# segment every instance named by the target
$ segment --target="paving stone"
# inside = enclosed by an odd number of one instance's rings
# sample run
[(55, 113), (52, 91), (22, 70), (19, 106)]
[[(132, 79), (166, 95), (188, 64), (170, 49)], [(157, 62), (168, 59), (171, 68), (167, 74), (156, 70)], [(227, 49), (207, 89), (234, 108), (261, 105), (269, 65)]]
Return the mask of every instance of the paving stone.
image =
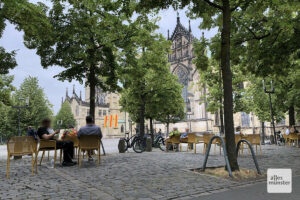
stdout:
[[(240, 182), (236, 182), (229, 179), (223, 179), (192, 172), (188, 169), (201, 168), (204, 158), (202, 154), (190, 152), (173, 152), (167, 153), (156, 149), (152, 152), (147, 152), (140, 154), (133, 153), (117, 154), (113, 154), (101, 157), (102, 161), (98, 168), (96, 164), (85, 161), (84, 165), (79, 170), (78, 166), (68, 167), (62, 167), (58, 162), (55, 169), (48, 168), (46, 161), (42, 163), (42, 166), (38, 166), (38, 174), (31, 177), (31, 157), (25, 157), (21, 160), (11, 160), (10, 174), (10, 178), (6, 180), (6, 158), (0, 157), (0, 193), (1, 199), (60, 199), (68, 197), (74, 199), (102, 199), (106, 200), (121, 199), (129, 200), (134, 199), (182, 199), (190, 197), (198, 197), (216, 192), (220, 192), (234, 188), (252, 184), (262, 180), (256, 180)], [(300, 175), (300, 148), (276, 146), (262, 145), (263, 155), (257, 155), (258, 162), (262, 171), (265, 173), (268, 168), (292, 168), (294, 176)], [(238, 161), (241, 168), (247, 168), (256, 169), (251, 156), (238, 157)], [(211, 155), (208, 160), (208, 166), (219, 166), (224, 165), (224, 157), (217, 155), (218, 156)]]

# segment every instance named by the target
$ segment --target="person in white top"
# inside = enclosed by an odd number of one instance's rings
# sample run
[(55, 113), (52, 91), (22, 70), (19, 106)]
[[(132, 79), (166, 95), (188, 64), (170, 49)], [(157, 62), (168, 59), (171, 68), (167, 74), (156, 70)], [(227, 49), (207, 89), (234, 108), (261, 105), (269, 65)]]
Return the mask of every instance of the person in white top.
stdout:
[(291, 134), (290, 133), (290, 129), (289, 128), (291, 127), (287, 127), (285, 133), (287, 135)]

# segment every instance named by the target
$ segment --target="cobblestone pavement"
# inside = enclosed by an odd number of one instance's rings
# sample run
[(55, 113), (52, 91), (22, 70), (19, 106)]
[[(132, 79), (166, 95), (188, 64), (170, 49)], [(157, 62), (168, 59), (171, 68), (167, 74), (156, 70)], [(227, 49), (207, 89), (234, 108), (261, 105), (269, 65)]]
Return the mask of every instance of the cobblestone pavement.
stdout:
[[(255, 180), (244, 182), (238, 182), (228, 179), (223, 179), (193, 172), (188, 169), (199, 168), (203, 164), (204, 156), (198, 152), (197, 154), (190, 152), (164, 152), (156, 149), (152, 152), (147, 152), (140, 154), (132, 153), (118, 154), (116, 153), (101, 157), (101, 164), (98, 168), (94, 162), (83, 161), (83, 165), (80, 169), (76, 166), (70, 167), (63, 167), (58, 163), (55, 169), (49, 168), (47, 158), (38, 169), (38, 175), (31, 176), (31, 158), (27, 156), (20, 160), (12, 160), (10, 178), (6, 180), (6, 159), (0, 159), (0, 199), (101, 199), (108, 200), (113, 199), (132, 200), (139, 199), (143, 200), (152, 199), (183, 199), (196, 198), (205, 195), (216, 193), (251, 184), (264, 181), (266, 179)], [(258, 157), (258, 162), (263, 172), (266, 172), (267, 168), (292, 168), (294, 176), (300, 175), (300, 148), (264, 145), (263, 148), (263, 155)], [(221, 155), (211, 155), (208, 160), (208, 166), (217, 166), (224, 165), (224, 159)], [(255, 168), (254, 164), (251, 157), (247, 155), (238, 159), (241, 168)]]

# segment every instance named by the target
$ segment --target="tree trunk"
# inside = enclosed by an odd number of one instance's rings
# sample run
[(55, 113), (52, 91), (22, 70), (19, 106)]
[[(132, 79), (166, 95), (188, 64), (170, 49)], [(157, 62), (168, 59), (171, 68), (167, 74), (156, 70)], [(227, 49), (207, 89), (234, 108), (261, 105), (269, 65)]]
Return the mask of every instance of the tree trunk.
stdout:
[[(222, 107), (223, 103), (223, 100), (222, 95), (219, 100), (220, 104), (221, 104), (220, 109), (220, 122), (221, 130), (221, 134), (224, 134), (224, 125), (223, 110), (223, 105)], [(220, 64), (219, 76), (219, 80), (220, 78), (219, 83), (219, 88), (223, 88), (222, 83), (222, 75), (221, 66)]]
[(150, 116), (150, 131), (152, 142), (153, 143), (154, 142), (154, 138), (153, 127), (153, 120)]
[[(223, 113), (223, 109), (221, 105), (220, 110), (220, 121), (221, 125), (220, 123), (221, 129), (221, 134), (224, 134), (224, 122)], [(223, 104), (222, 100), (221, 101)]]
[(288, 110), (289, 118), (289, 126), (295, 125), (295, 112), (293, 104), (292, 106), (290, 106)]
[(233, 171), (239, 170), (236, 153), (235, 136), (234, 132), (233, 113), (233, 108), (232, 85), (232, 73), (230, 67), (230, 44), (231, 14), (229, 0), (223, 0), (223, 26), (221, 36), (221, 64), (223, 84), (224, 100), (224, 110), (225, 126), (226, 148), (228, 155), (229, 162), (232, 170)]
[(92, 64), (90, 68), (90, 72), (88, 80), (89, 81), (90, 93), (90, 110), (89, 115), (93, 117), (94, 121), (95, 119), (95, 99), (96, 83), (96, 78), (95, 69), (95, 65)]
[(167, 122), (167, 128), (166, 139), (169, 135), (169, 122)]
[(144, 120), (145, 116), (145, 98), (143, 95), (141, 98), (142, 102), (140, 106), (139, 122), (140, 124), (139, 123), (140, 127), (139, 125), (140, 136), (143, 138), (145, 134), (145, 118)]
[(261, 132), (262, 136), (261, 135), (262, 140), (261, 138), (261, 144), (265, 144), (265, 123), (263, 122), (261, 122), (261, 130), (262, 128)]

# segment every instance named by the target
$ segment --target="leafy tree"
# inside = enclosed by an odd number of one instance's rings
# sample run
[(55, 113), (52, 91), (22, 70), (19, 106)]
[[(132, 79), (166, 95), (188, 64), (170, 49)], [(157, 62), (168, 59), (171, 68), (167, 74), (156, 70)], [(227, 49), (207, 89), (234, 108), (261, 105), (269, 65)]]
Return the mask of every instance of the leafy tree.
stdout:
[[(48, 22), (44, 10), (45, 6), (41, 3), (35, 4), (31, 3), (27, 0), (1, 0), (0, 13), (0, 38), (2, 37), (7, 21), (12, 24), (15, 25), (17, 30), (21, 31), (21, 30), (25, 32), (24, 38), (31, 37), (41, 38), (42, 37), (46, 37), (47, 35)], [(17, 66), (16, 60), (15, 59), (16, 51), (6, 52), (4, 48), (0, 46), (0, 74), (7, 74), (9, 71), (9, 69), (12, 69)]]
[(175, 123), (185, 118), (185, 114), (184, 112), (185, 106), (184, 101), (181, 95), (182, 87), (178, 82), (177, 78), (169, 72), (169, 73), (161, 77), (154, 82), (154, 80), (152, 83), (161, 88), (159, 88), (155, 95), (152, 96), (150, 105), (149, 106), (149, 114), (151, 114), (151, 118), (153, 118), (167, 125), (167, 134), (169, 134), (169, 123)]
[(12, 123), (11, 112), (12, 114), (12, 108), (9, 106), (7, 106), (3, 104), (1, 105), (0, 106), (0, 114), (1, 112), (0, 119), (0, 144), (7, 140), (9, 137), (16, 134), (13, 129), (14, 125)]
[[(137, 19), (139, 26), (136, 36), (132, 37), (130, 43), (131, 45), (123, 51), (124, 58), (123, 63), (124, 66), (121, 71), (124, 89), (122, 93), (122, 97), (120, 102), (124, 110), (130, 113), (131, 118), (139, 124), (140, 135), (144, 135), (144, 121), (146, 117), (152, 122), (153, 119), (164, 119), (162, 118), (169, 113), (163, 111), (165, 107), (175, 108), (170, 104), (174, 103), (178, 112), (183, 108), (183, 104), (178, 104), (177, 102), (183, 101), (180, 95), (181, 87), (169, 70), (167, 56), (170, 49), (170, 42), (163, 38), (163, 36), (154, 32), (157, 28), (156, 19), (149, 21), (147, 16), (141, 14)], [(178, 93), (179, 100), (172, 98), (177, 91)], [(173, 111), (169, 114), (175, 114), (174, 109)], [(151, 132), (153, 132), (153, 128), (151, 126)]]
[(88, 0), (82, 1), (60, 0), (52, 0), (53, 5), (49, 11), (48, 17), (53, 29), (47, 34), (50, 38), (45, 38), (37, 39), (34, 37), (28, 40), (27, 46), (31, 48), (37, 48), (37, 54), (41, 56), (41, 61), (44, 68), (57, 65), (65, 68), (65, 70), (55, 76), (60, 80), (71, 80), (75, 79), (81, 82), (87, 77), (87, 84), (90, 88), (90, 114), (95, 117), (95, 88), (100, 87), (105, 91), (114, 91), (119, 89), (116, 73), (118, 66), (116, 59), (117, 51), (127, 42), (131, 32), (130, 27), (131, 21), (129, 18), (132, 13), (131, 8), (131, 3), (124, 3), (120, 0), (114, 1), (100, 1)]
[(12, 103), (11, 100), (11, 92), (14, 91), (15, 88), (12, 86), (13, 76), (1, 75), (0, 76), (0, 106), (3, 105), (10, 105)]
[[(270, 35), (276, 37), (278, 31), (277, 27), (273, 27), (272, 23), (281, 19), (281, 16), (285, 16), (291, 14), (292, 8), (291, 1), (286, 0), (285, 2), (274, 0), (255, 1), (229, 0), (216, 0), (212, 1), (208, 0), (179, 0), (173, 1), (147, 0), (140, 3), (141, 8), (166, 8), (172, 5), (174, 8), (182, 8), (189, 5), (189, 15), (194, 18), (202, 18), (203, 20), (199, 27), (201, 28), (210, 29), (218, 26), (221, 33), (219, 43), (221, 46), (219, 54), (223, 87), (223, 98), (225, 125), (226, 146), (229, 160), (232, 170), (234, 171), (239, 169), (236, 157), (235, 150), (233, 115), (233, 96), (231, 62), (235, 62), (239, 60), (239, 56), (242, 52), (244, 48), (231, 48), (231, 42), (242, 44), (247, 41), (255, 40), (259, 43), (260, 40), (269, 36)], [(269, 15), (267, 23), (264, 23), (266, 15)]]
[[(25, 78), (23, 82), (18, 90), (17, 89), (14, 95), (13, 94), (14, 105), (25, 105), (25, 99), (29, 96), (29, 103), (28, 108), (22, 109), (20, 113), (21, 118), (20, 122), (21, 126), (21, 130), (25, 130), (28, 126), (32, 126), (38, 128), (42, 120), (47, 117), (49, 118), (53, 115), (51, 110), (52, 106), (45, 95), (43, 90), (38, 84), (38, 80), (36, 77), (32, 77), (28, 76), (30, 77)], [(17, 125), (18, 113), (17, 109), (13, 109), (12, 118), (13, 125)], [(16, 127), (14, 132), (17, 133)]]
[[(61, 128), (65, 129), (69, 128), (70, 125), (74, 126), (76, 125), (76, 121), (72, 112), (70, 103), (67, 101), (66, 101), (62, 104), (61, 108), (55, 117), (54, 121), (54, 125), (55, 129)], [(58, 125), (58, 121), (62, 121), (62, 122), (61, 126)]]
[[(275, 86), (275, 93), (272, 97), (277, 110), (275, 117), (281, 116), (276, 116), (278, 112), (283, 113), (289, 113), (289, 121), (290, 125), (295, 125), (295, 110), (298, 109), (297, 104), (297, 98), (299, 94), (299, 87), (297, 87), (297, 82), (299, 82), (299, 76), (297, 76), (297, 72), (299, 72), (299, 43), (294, 42), (300, 39), (299, 30), (299, 16), (297, 13), (297, 6), (292, 3), (295, 1), (287, 1), (284, 6), (274, 4), (266, 14), (255, 16), (261, 22), (258, 24), (250, 23), (245, 25), (252, 32), (242, 32), (238, 35), (236, 35), (235, 44), (239, 49), (243, 49), (239, 53), (242, 63), (242, 70), (246, 71), (246, 70), (256, 77), (251, 79), (254, 85), (256, 80), (263, 79), (269, 80), (272, 79)], [(259, 104), (260, 101), (254, 103)], [(255, 39), (260, 37), (260, 40)], [(241, 37), (245, 38), (243, 41)]]

